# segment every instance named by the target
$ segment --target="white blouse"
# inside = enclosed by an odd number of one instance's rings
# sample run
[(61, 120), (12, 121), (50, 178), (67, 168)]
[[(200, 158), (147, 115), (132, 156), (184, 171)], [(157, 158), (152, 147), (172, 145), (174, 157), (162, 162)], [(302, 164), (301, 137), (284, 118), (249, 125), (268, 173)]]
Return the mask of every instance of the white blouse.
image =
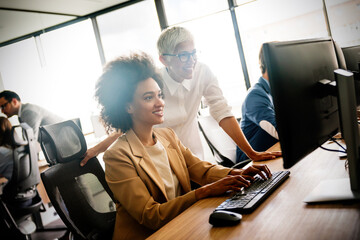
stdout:
[(161, 127), (169, 127), (174, 130), (183, 144), (187, 147), (198, 157), (202, 160), (204, 160), (204, 152), (200, 136), (197, 119), (197, 115), (202, 97), (204, 97), (207, 105), (210, 107), (210, 114), (218, 123), (224, 118), (232, 116), (231, 108), (227, 103), (220, 88), (219, 88), (217, 79), (208, 66), (197, 61), (192, 79), (186, 79), (180, 83), (172, 79), (164, 67), (161, 72), (164, 82), (164, 87), (163, 91), (165, 99), (164, 116), (165, 119), (163, 124), (159, 125)]
[(145, 146), (145, 148), (150, 157), (154, 164), (164, 183), (165, 189), (169, 200), (173, 199), (181, 194), (180, 184), (178, 179), (172, 170), (169, 163), (166, 151), (162, 144), (158, 140), (155, 145), (151, 146)]

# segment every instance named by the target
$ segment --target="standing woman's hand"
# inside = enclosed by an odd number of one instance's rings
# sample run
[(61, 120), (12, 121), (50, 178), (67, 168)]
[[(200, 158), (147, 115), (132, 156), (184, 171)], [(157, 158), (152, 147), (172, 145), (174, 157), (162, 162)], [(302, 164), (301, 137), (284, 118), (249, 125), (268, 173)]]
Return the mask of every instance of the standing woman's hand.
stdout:
[(255, 162), (257, 162), (267, 160), (271, 160), (282, 156), (282, 152), (280, 151), (273, 151), (271, 152), (253, 152), (256, 153), (250, 156), (249, 157)]

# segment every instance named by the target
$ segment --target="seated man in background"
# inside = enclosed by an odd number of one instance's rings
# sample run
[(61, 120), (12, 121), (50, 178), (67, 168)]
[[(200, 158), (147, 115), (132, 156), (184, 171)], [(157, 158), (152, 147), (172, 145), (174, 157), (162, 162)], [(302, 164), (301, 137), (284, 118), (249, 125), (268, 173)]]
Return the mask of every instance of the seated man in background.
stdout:
[[(276, 125), (275, 113), (272, 96), (271, 96), (269, 80), (265, 61), (263, 53), (263, 48), (261, 47), (259, 55), (259, 60), (262, 76), (256, 84), (249, 90), (242, 107), (242, 118), (240, 124), (242, 130), (254, 151), (265, 151), (279, 140)], [(248, 158), (244, 152), (237, 146), (237, 154), (236, 159), (238, 163)]]
[(20, 123), (25, 122), (33, 129), (34, 133), (34, 137), (39, 141), (38, 134), (39, 136), (39, 127), (43, 125), (53, 124), (64, 120), (62, 118), (39, 106), (34, 104), (26, 103), (22, 103), (20, 98), (17, 93), (10, 91), (6, 90), (0, 93), (0, 104), (2, 112), (9, 118), (15, 115), (18, 115)]

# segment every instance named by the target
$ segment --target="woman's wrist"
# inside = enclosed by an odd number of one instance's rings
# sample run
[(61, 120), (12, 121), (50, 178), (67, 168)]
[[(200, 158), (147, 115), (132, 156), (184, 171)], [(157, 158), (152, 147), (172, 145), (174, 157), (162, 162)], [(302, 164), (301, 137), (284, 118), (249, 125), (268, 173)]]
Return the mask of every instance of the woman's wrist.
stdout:
[(208, 196), (207, 194), (208, 190), (207, 192), (207, 188), (208, 187), (204, 186), (202, 187), (201, 187), (195, 190), (195, 194), (196, 200), (199, 200), (207, 197)]
[(257, 159), (257, 152), (253, 150), (252, 150), (248, 152), (246, 152), (246, 155), (251, 159)]
[(228, 175), (242, 175), (244, 171), (244, 169), (232, 169), (229, 173)]

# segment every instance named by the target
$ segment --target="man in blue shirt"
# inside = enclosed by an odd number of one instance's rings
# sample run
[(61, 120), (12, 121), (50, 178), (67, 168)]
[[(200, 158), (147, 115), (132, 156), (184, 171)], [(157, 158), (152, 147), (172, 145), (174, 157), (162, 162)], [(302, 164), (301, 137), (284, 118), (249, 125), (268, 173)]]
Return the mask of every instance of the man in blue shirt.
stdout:
[[(264, 151), (276, 143), (279, 139), (277, 134), (276, 123), (273, 101), (270, 90), (270, 86), (265, 61), (263, 54), (262, 47), (261, 47), (259, 59), (262, 76), (256, 84), (249, 90), (242, 107), (242, 118), (240, 124), (242, 131), (252, 147), (256, 151)], [(237, 162), (240, 162), (249, 158), (238, 146), (236, 158)]]

